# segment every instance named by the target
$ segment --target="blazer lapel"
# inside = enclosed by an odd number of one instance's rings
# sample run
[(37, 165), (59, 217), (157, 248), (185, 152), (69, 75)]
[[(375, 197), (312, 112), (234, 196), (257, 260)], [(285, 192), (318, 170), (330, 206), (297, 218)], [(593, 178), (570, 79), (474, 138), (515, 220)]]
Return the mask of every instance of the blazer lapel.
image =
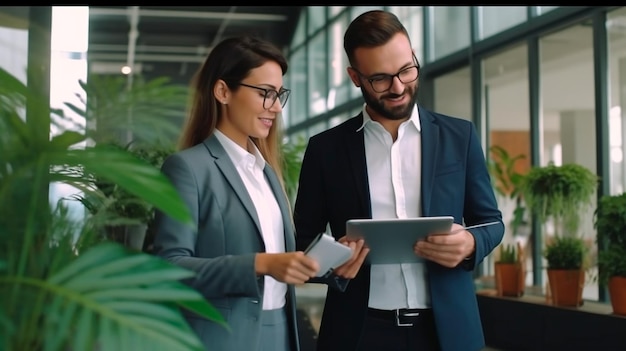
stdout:
[(217, 167), (222, 173), (225, 179), (230, 185), (256, 225), (259, 235), (261, 234), (261, 228), (257, 213), (251, 198), (250, 197), (242, 180), (232, 161), (218, 140), (214, 135), (212, 135), (204, 141), (204, 143), (208, 150), (215, 159), (215, 163)]
[(421, 129), (421, 147), (422, 163), (421, 167), (422, 171), (421, 183), (422, 205), (422, 214), (425, 216), (429, 214), (435, 171), (436, 161), (438, 158), (439, 126), (434, 123), (434, 116), (426, 110), (418, 106)]

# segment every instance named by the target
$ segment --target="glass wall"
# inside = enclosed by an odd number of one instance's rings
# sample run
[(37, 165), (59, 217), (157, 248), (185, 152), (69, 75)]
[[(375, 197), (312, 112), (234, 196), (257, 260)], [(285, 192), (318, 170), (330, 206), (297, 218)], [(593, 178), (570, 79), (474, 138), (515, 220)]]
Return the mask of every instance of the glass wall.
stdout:
[(291, 126), (306, 120), (308, 111), (308, 107), (307, 90), (308, 92), (307, 80), (306, 47), (302, 47), (293, 53), (289, 61), (289, 69), (287, 74), (289, 83), (288, 89), (291, 89), (291, 93), (287, 103), (289, 109), (289, 113), (284, 113), (285, 125), (287, 126)]
[(484, 39), (516, 25), (525, 22), (527, 19), (527, 6), (478, 6), (479, 29), (479, 38)]
[(314, 116), (326, 112), (327, 108), (327, 103), (326, 99), (328, 90), (327, 81), (328, 74), (327, 73), (328, 63), (327, 54), (326, 31), (320, 31), (309, 41), (307, 65), (308, 75), (311, 79), (307, 79), (309, 95), (308, 108), (309, 106), (308, 115)]
[(28, 48), (28, 7), (2, 7), (0, 10), (0, 47), (4, 48), (0, 52), (0, 67), (7, 71), (23, 82), (26, 82), (26, 75)]
[(316, 31), (326, 24), (326, 6), (307, 6), (308, 16), (308, 35), (312, 35)]
[[(597, 168), (594, 88), (593, 29), (587, 22), (582, 22), (557, 32), (540, 38), (540, 73), (542, 109), (541, 114), (541, 165), (575, 163), (585, 166), (595, 173)], [(595, 230), (593, 226), (593, 212), (596, 206), (594, 197), (592, 205), (581, 216), (581, 225), (578, 234), (583, 236), (591, 254), (591, 261), (595, 262)], [(586, 279), (587, 284), (582, 298), (598, 299), (597, 283), (593, 283), (593, 279)], [(544, 240), (549, 241), (555, 234), (554, 223), (548, 223), (544, 228)]]
[(537, 15), (541, 15), (551, 11), (559, 7), (560, 6), (535, 6)]
[(466, 6), (442, 6), (438, 7), (429, 7), (430, 11), (430, 17), (429, 22), (431, 26), (428, 34), (432, 45), (427, 50), (426, 60), (430, 62), (469, 46), (471, 41), (470, 12), (470, 7)]
[(422, 65), (424, 61), (423, 44), (423, 11), (421, 6), (391, 6), (388, 10), (396, 15), (406, 28), (410, 38), (416, 56)]
[(606, 24), (608, 40), (608, 60), (609, 93), (609, 131), (610, 153), (609, 157), (610, 163), (610, 173), (609, 177), (610, 189), (610, 194), (615, 195), (620, 194), (626, 191), (626, 164), (624, 157), (626, 154), (626, 25), (626, 8), (621, 8), (608, 14)]
[(327, 108), (330, 110), (348, 101), (352, 95), (351, 90), (354, 86), (345, 70), (349, 65), (343, 46), (343, 35), (348, 24), (348, 13), (344, 12), (341, 16), (337, 18), (330, 24), (328, 37), (329, 43), (329, 53), (328, 57), (329, 63), (329, 87), (327, 97)]
[[(64, 119), (55, 119), (55, 123), (51, 124), (50, 128), (51, 136), (58, 135), (68, 130), (80, 131), (87, 126), (84, 118), (64, 105), (68, 102), (80, 107), (84, 106), (77, 94), (81, 95), (84, 100), (86, 97), (78, 81), (87, 82), (87, 54), (89, 26), (89, 10), (87, 6), (53, 6), (52, 11), (51, 37), (50, 86), (50, 105), (63, 111)], [(50, 183), (50, 202), (55, 205), (57, 201), (68, 199), (73, 195), (81, 193), (79, 189), (64, 183)], [(76, 220), (82, 220), (85, 215), (84, 205), (77, 201), (65, 201), (71, 217)], [(83, 147), (87, 143), (83, 142), (75, 146)], [(79, 235), (78, 230), (74, 235)]]
[(449, 115), (469, 120), (473, 119), (472, 118), (471, 89), (471, 80), (469, 66), (438, 77), (434, 81), (434, 110), (440, 113)]
[[(519, 44), (486, 58), (482, 63), (483, 86), (482, 91), (484, 120), (489, 122), (489, 142), (490, 148), (500, 148), (511, 158), (518, 158), (513, 169), (517, 174), (525, 174), (530, 167), (531, 156), (530, 151), (530, 121), (529, 98), (528, 69), (528, 50), (526, 44)], [(501, 209), (505, 225), (505, 232), (503, 244), (514, 244), (519, 243), (526, 253), (528, 274), (526, 280), (528, 285), (532, 285), (532, 262), (530, 252), (530, 228), (528, 218), (524, 217), (524, 222), (519, 226), (512, 226), (516, 211), (523, 206), (514, 195), (512, 188), (508, 187), (509, 178), (502, 180), (495, 178), (494, 181), (499, 208)], [(488, 153), (493, 162), (504, 162), (496, 149)], [(491, 259), (485, 268), (488, 273), (493, 269), (493, 263)]]

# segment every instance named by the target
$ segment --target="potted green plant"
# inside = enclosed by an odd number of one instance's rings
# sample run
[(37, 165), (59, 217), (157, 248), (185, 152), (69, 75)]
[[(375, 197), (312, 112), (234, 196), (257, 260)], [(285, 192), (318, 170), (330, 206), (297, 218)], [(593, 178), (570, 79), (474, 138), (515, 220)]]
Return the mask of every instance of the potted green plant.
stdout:
[(565, 164), (561, 166), (557, 166), (551, 163), (543, 167), (533, 167), (526, 175), (522, 184), (522, 192), (527, 206), (537, 217), (540, 222), (545, 225), (551, 219), (554, 226), (554, 236), (546, 239), (546, 248), (545, 255), (548, 265), (547, 271), (550, 288), (550, 294), (553, 304), (561, 306), (578, 306), (582, 304), (582, 291), (584, 284), (585, 271), (583, 265), (585, 258), (584, 242), (578, 231), (580, 224), (580, 217), (584, 209), (590, 206), (597, 189), (598, 176), (585, 167), (577, 164)]
[(86, 137), (96, 143), (127, 144), (131, 142), (137, 144), (169, 143), (177, 139), (183, 120), (188, 97), (188, 87), (171, 83), (170, 78), (164, 76), (145, 81), (141, 76), (134, 76), (131, 86), (127, 76), (119, 75), (102, 75), (90, 74), (88, 81), (78, 81), (83, 91), (75, 95), (80, 104), (66, 103), (64, 104), (75, 113), (84, 118), (88, 127), (85, 131)]
[[(0, 350), (65, 350), (132, 349), (139, 345), (146, 349), (202, 350), (202, 344), (183, 319), (180, 309), (186, 309), (228, 327), (219, 313), (196, 291), (179, 280), (192, 277), (193, 273), (157, 257), (129, 250), (120, 244), (97, 240), (89, 222), (71, 217), (64, 201), (50, 205), (48, 189), (53, 182), (71, 185), (87, 193), (94, 191), (92, 174), (109, 180), (183, 222), (190, 222), (190, 215), (176, 190), (162, 173), (153, 167), (148, 166), (126, 151), (100, 145), (78, 147), (87, 139), (84, 133), (68, 131), (49, 138), (51, 112), (58, 118), (64, 118), (60, 111), (50, 109), (47, 98), (26, 86), (0, 67), (0, 191), (0, 323), (3, 331), (0, 335)], [(29, 118), (22, 118), (24, 110)]]
[[(130, 192), (111, 181), (94, 176), (98, 196), (89, 198), (82, 196), (74, 197), (88, 206), (94, 218), (99, 218), (103, 234), (109, 239), (123, 244), (135, 250), (144, 250), (146, 242), (146, 236), (151, 242), (153, 233), (147, 233), (154, 216), (154, 206), (144, 199)], [(117, 143), (108, 143), (112, 147), (126, 151), (137, 158), (139, 162), (143, 162), (159, 170), (166, 157), (174, 152), (174, 144), (166, 145), (162, 143), (133, 145), (135, 144), (121, 145)]]
[(608, 284), (610, 300), (614, 313), (620, 315), (626, 315), (626, 192), (619, 195), (605, 195), (600, 198), (598, 205), (594, 214), (595, 218), (594, 225), (597, 230), (597, 241), (599, 248), (598, 258), (599, 282), (603, 284)]
[(524, 258), (523, 251), (519, 242), (515, 244), (502, 243), (500, 246), (498, 259), (495, 263), (495, 279), (497, 292), (499, 296), (506, 296), (519, 297), (524, 294), (525, 280)]
[[(489, 148), (491, 157), (488, 163), (488, 168), (493, 181), (494, 189), (499, 196), (506, 201), (502, 204), (502, 208), (508, 208), (512, 201), (513, 208), (507, 232), (512, 238), (505, 235), (505, 239), (501, 245), (498, 258), (494, 263), (495, 280), (498, 296), (523, 296), (525, 281), (525, 270), (521, 244), (517, 239), (520, 227), (526, 225), (525, 218), (525, 210), (521, 190), (521, 185), (524, 175), (516, 170), (518, 162), (526, 158), (523, 154), (512, 155), (503, 146), (493, 145)], [(511, 241), (517, 241), (514, 245)]]
[(521, 153), (512, 157), (506, 149), (498, 145), (492, 145), (490, 148), (491, 158), (488, 167), (490, 174), (494, 181), (494, 188), (497, 194), (514, 202), (514, 208), (512, 214), (512, 219), (510, 223), (513, 236), (518, 235), (518, 230), (524, 223), (525, 208), (523, 202), (521, 187), (524, 178), (524, 174), (516, 171), (516, 164), (527, 157)]

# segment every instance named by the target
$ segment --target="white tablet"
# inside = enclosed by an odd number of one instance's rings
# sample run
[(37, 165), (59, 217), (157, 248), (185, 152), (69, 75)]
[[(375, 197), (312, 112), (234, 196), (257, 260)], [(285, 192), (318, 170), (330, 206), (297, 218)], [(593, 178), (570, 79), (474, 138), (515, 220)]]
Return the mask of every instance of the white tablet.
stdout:
[(366, 259), (372, 264), (390, 264), (423, 262), (424, 259), (414, 254), (413, 247), (416, 241), (430, 234), (439, 233), (449, 233), (453, 223), (453, 216), (437, 216), (435, 217), (424, 217), (400, 219), (354, 219), (346, 221), (346, 236), (350, 239), (356, 240), (361, 238), (365, 239), (365, 245), (371, 249)]
[(312, 257), (318, 261), (320, 269), (317, 275), (319, 277), (326, 276), (330, 271), (346, 262), (352, 255), (352, 249), (345, 245), (336, 241), (333, 236), (321, 232), (310, 244), (304, 252), (308, 256)]

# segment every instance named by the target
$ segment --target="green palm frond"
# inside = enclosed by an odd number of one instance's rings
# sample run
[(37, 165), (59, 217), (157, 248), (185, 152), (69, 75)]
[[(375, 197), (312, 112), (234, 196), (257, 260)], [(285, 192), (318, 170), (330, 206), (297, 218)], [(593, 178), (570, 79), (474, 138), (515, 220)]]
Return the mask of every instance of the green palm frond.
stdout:
[(93, 350), (97, 346), (102, 350), (117, 350), (128, 349), (129, 345), (141, 345), (141, 349), (158, 350), (202, 350), (202, 344), (193, 335), (178, 310), (194, 302), (194, 312), (228, 328), (220, 314), (194, 290), (178, 281), (190, 277), (193, 273), (150, 255), (142, 253), (133, 253), (123, 246), (112, 243), (104, 243), (88, 250), (62, 269), (45, 280), (31, 277), (0, 276), (0, 285), (19, 285), (41, 305), (25, 306), (18, 315), (29, 317), (25, 312), (37, 313), (40, 306), (43, 311), (44, 350)]
[(89, 216), (88, 205), (76, 219), (63, 200), (51, 206), (49, 190), (52, 184), (70, 185), (83, 192), (84, 204), (100, 199), (95, 179), (105, 179), (184, 223), (191, 223), (189, 212), (173, 185), (157, 168), (128, 151), (107, 147), (82, 145), (91, 135), (86, 131), (67, 131), (51, 139), (49, 135), (51, 118), (64, 118), (62, 111), (49, 109), (49, 99), (31, 90), (0, 67), (0, 195), (0, 350), (12, 351), (199, 350), (204, 348), (184, 319), (180, 309), (186, 309), (229, 329), (221, 316), (202, 295), (181, 281), (195, 274), (158, 257), (135, 251), (102, 239), (97, 231), (101, 224), (94, 225)]

